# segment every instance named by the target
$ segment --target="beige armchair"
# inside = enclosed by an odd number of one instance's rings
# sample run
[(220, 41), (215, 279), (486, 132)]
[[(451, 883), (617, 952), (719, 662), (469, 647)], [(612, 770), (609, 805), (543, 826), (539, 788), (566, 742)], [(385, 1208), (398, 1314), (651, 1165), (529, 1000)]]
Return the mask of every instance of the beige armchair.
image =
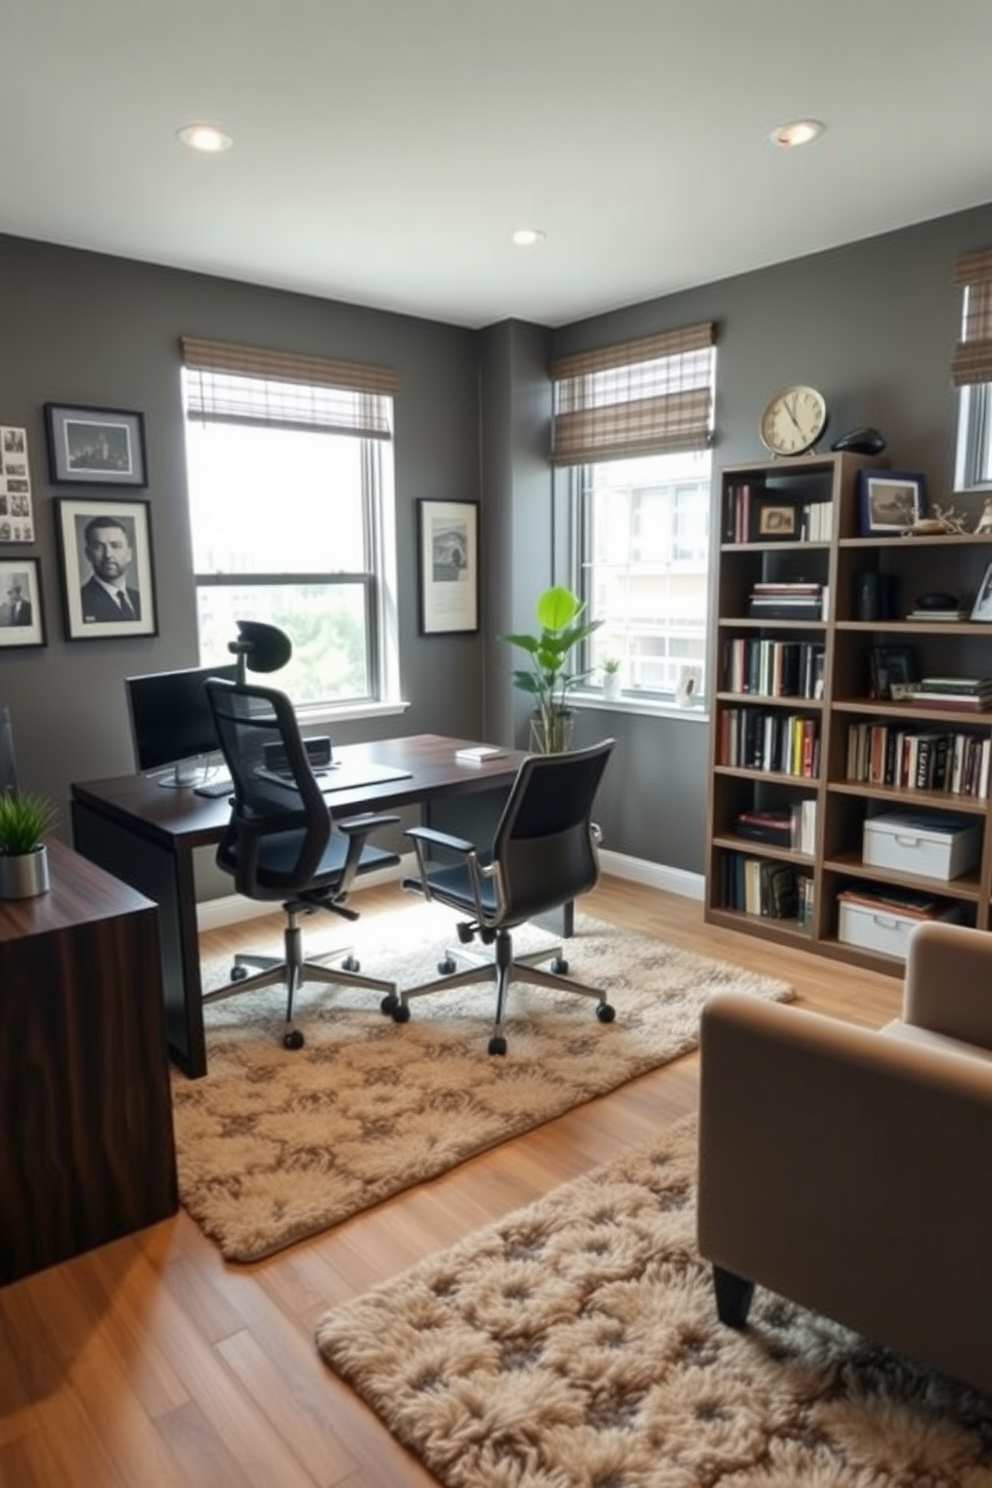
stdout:
[(992, 935), (956, 925), (923, 922), (910, 935), (901, 1018), (875, 1032), (794, 1007), (725, 992), (711, 997), (702, 1015), (698, 1241), (700, 1254), (713, 1264), (718, 1316), (730, 1326), (744, 1326), (756, 1283), (992, 1395)]

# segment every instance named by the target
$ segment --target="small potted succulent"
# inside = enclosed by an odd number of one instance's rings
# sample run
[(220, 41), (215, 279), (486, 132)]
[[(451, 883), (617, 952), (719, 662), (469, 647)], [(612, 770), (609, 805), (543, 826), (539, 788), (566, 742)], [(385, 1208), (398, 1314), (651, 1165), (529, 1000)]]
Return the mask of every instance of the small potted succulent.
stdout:
[(50, 885), (47, 849), (42, 839), (57, 821), (57, 809), (48, 798), (26, 792), (0, 791), (0, 898), (25, 898), (46, 892)]
[(601, 663), (601, 668), (603, 676), (603, 691), (604, 699), (613, 700), (619, 698), (621, 690), (620, 673), (621, 663), (620, 659), (612, 656), (606, 656)]

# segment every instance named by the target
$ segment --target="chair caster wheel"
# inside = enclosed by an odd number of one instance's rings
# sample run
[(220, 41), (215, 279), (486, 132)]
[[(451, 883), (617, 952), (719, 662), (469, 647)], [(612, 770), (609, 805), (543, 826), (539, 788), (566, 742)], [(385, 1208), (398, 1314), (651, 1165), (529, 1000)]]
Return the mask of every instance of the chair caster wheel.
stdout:
[(469, 944), (474, 940), (475, 934), (475, 930), (472, 925), (462, 922), (456, 926), (456, 930), (459, 940), (463, 944)]
[(380, 1009), (384, 1015), (394, 1015), (399, 1003), (398, 998), (393, 994), (387, 994), (382, 999), (380, 1005)]
[(249, 972), (247, 967), (240, 965), (233, 965), (230, 974), (230, 981), (235, 982), (245, 980), (248, 976)]
[(606, 1003), (597, 1005), (596, 1012), (596, 1016), (601, 1023), (607, 1024), (613, 1022), (615, 1018), (615, 1009), (610, 1005)]
[(284, 1047), (288, 1050), (297, 1050), (303, 1047), (305, 1042), (303, 1032), (294, 1029), (288, 1032), (284, 1035), (283, 1042)]
[(402, 1002), (397, 999), (396, 1005), (392, 1010), (392, 1016), (395, 1023), (402, 1024), (407, 1023), (410, 1019), (410, 1009), (408, 1005)]
[(438, 972), (443, 975), (450, 975), (454, 973), (456, 969), (456, 962), (450, 957), (446, 957), (437, 963)]
[(507, 1049), (507, 1043), (505, 1038), (499, 1035), (495, 1035), (490, 1038), (488, 1046), (488, 1053), (491, 1055), (498, 1055), (505, 1056)]
[(569, 967), (568, 961), (560, 957), (555, 957), (550, 964), (550, 969), (553, 974), (563, 976), (567, 975)]
[(360, 962), (352, 955), (350, 955), (341, 962), (342, 969), (352, 973), (356, 973), (360, 971)]

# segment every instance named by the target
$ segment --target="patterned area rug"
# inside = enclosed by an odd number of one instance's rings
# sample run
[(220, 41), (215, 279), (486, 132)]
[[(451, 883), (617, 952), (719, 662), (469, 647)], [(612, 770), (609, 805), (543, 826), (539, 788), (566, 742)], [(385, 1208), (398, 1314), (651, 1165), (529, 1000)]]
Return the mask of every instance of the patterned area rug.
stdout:
[[(411, 1021), (401, 1027), (380, 1012), (378, 994), (347, 988), (302, 987), (296, 1022), (307, 1040), (300, 1052), (282, 1048), (283, 991), (272, 987), (205, 1007), (209, 1074), (195, 1082), (174, 1074), (173, 1095), (182, 1203), (231, 1260), (253, 1261), (310, 1235), (696, 1047), (700, 1008), (713, 989), (734, 987), (783, 1001), (793, 996), (788, 985), (578, 916), (566, 953), (574, 976), (607, 989), (617, 1014), (613, 1024), (600, 1024), (591, 999), (514, 985), (508, 994), (507, 1056), (487, 1054), (495, 997), (487, 985), (458, 989), (413, 1001)], [(410, 986), (435, 977), (437, 960), (453, 930), (453, 915), (441, 906), (416, 904), (409, 909), (369, 917), (347, 927), (365, 971)], [(337, 921), (307, 921), (307, 946), (333, 945)], [(520, 950), (552, 943), (547, 933), (526, 926), (514, 939)], [(214, 980), (227, 981), (227, 964), (216, 968)]]
[(387, 1285), (324, 1315), (316, 1332), (319, 1351), (447, 1488), (988, 1488), (992, 1480), (992, 1402), (757, 1289), (749, 1329), (738, 1333), (717, 1322), (709, 1273), (695, 1249), (695, 1124), (692, 1117), (640, 1151), (605, 1166), (421, 1263)]

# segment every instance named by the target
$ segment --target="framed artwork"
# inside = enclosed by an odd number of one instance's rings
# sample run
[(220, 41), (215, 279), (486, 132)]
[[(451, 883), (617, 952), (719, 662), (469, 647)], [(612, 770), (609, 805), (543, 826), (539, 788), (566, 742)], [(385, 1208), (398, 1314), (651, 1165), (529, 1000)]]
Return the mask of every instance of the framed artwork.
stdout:
[(145, 457), (144, 416), (139, 412), (47, 403), (45, 407), (50, 473), (52, 483), (146, 487), (148, 483)]
[(103, 639), (157, 634), (149, 503), (145, 500), (125, 501), (103, 498), (55, 498), (55, 507), (66, 636), (68, 640)]
[(924, 476), (918, 473), (900, 473), (891, 471), (861, 470), (859, 474), (860, 516), (861, 535), (865, 536), (878, 535), (892, 536), (908, 530), (926, 513), (926, 502)]
[(46, 645), (45, 637), (39, 561), (33, 558), (0, 559), (0, 648), (8, 648)]
[(32, 510), (31, 483), (26, 429), (17, 427), (0, 425), (0, 543), (29, 543), (35, 540)]
[(753, 542), (784, 541), (797, 541), (800, 535), (798, 509), (795, 503), (770, 495), (756, 497), (752, 510), (752, 527), (750, 538)]
[(970, 617), (971, 621), (986, 622), (992, 622), (992, 563), (988, 563), (978, 589)]
[(420, 629), (422, 634), (448, 634), (477, 632), (479, 627), (478, 608), (479, 579), (478, 502), (451, 502), (422, 499), (418, 501), (418, 539), (420, 606)]

